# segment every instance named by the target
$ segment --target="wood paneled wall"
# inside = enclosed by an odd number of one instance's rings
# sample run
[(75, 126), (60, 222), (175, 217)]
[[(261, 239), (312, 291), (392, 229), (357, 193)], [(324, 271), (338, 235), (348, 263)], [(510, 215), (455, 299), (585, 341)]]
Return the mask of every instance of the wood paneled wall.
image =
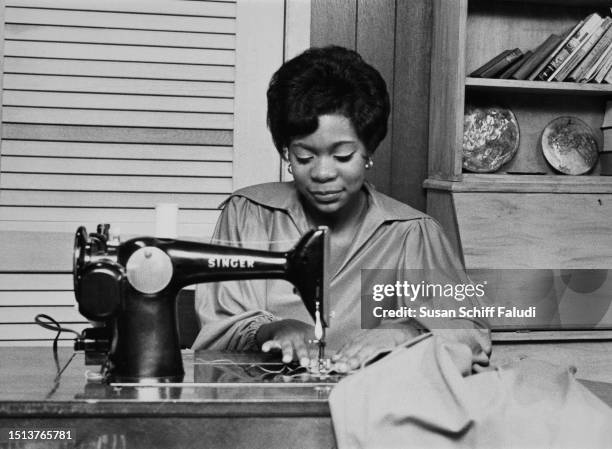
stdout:
[(312, 0), (311, 45), (316, 46), (335, 44), (354, 49), (381, 72), (387, 83), (392, 102), (392, 111), (388, 136), (377, 150), (374, 159), (375, 165), (370, 174), (370, 179), (379, 190), (421, 210), (425, 210), (426, 200), (422, 184), (427, 176), (427, 165), (431, 31), (432, 17), (431, 0)]

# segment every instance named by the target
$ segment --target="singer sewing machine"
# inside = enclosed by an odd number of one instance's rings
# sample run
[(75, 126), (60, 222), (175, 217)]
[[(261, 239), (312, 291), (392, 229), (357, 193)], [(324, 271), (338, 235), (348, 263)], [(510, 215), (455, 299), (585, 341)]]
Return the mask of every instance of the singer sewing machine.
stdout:
[(103, 375), (110, 382), (177, 382), (182, 380), (184, 375), (179, 343), (176, 309), (176, 299), (180, 289), (193, 284), (231, 280), (273, 278), (285, 279), (295, 286), (305, 306), (315, 323), (315, 335), (319, 350), (319, 365), (324, 364), (325, 328), (329, 325), (325, 300), (328, 283), (326, 266), (329, 248), (327, 227), (310, 230), (289, 252), (273, 252), (153, 237), (139, 237), (121, 243), (118, 237), (109, 235), (109, 225), (99, 225), (96, 233), (88, 234), (84, 227), (79, 227), (75, 236), (73, 260), (74, 289), (80, 313), (88, 319), (102, 325), (85, 330), (75, 344), (75, 348), (90, 353), (104, 353)]

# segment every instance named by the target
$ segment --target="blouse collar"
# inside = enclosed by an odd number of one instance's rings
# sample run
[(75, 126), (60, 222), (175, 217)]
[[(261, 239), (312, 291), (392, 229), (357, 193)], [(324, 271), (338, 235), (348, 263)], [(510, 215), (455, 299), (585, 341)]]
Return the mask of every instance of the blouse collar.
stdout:
[[(334, 277), (340, 273), (344, 267), (359, 250), (370, 241), (370, 239), (383, 224), (390, 222), (415, 220), (428, 217), (427, 215), (385, 195), (376, 191), (370, 183), (366, 182), (363, 187), (367, 194), (369, 206), (368, 211), (355, 236), (345, 257)], [(232, 195), (243, 197), (264, 207), (284, 211), (302, 235), (310, 228), (296, 188), (294, 182), (277, 182), (257, 185), (239, 190)]]
[[(305, 221), (304, 211), (298, 196), (298, 192), (293, 182), (271, 182), (243, 188), (235, 192), (230, 196), (240, 196), (266, 207), (285, 211), (296, 221)], [(368, 219), (374, 220), (378, 225), (388, 221), (404, 221), (425, 218), (426, 214), (378, 192), (371, 183), (365, 182), (363, 187), (368, 195), (370, 209), (368, 213)]]

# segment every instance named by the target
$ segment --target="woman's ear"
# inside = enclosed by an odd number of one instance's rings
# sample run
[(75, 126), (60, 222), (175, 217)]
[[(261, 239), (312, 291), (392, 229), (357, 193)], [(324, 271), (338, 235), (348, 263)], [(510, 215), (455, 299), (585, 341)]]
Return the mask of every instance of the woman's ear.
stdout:
[(287, 147), (284, 147), (282, 151), (282, 158), (286, 161), (288, 162), (289, 160), (289, 152)]

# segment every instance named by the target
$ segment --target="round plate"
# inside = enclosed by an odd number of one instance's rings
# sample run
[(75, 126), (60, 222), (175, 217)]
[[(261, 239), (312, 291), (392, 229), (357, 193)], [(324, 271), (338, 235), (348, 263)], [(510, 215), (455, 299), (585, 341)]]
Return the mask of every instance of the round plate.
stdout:
[(469, 171), (482, 173), (493, 172), (512, 159), (518, 150), (520, 133), (518, 123), (514, 114), (510, 109), (495, 106), (487, 107), (477, 107), (467, 106), (464, 118), (463, 151), (463, 168)]
[(562, 173), (572, 175), (581, 175), (592, 169), (598, 160), (598, 147), (593, 130), (583, 121), (575, 117), (564, 116), (554, 119), (542, 131), (541, 142), (543, 153), (547, 161), (557, 170)]

